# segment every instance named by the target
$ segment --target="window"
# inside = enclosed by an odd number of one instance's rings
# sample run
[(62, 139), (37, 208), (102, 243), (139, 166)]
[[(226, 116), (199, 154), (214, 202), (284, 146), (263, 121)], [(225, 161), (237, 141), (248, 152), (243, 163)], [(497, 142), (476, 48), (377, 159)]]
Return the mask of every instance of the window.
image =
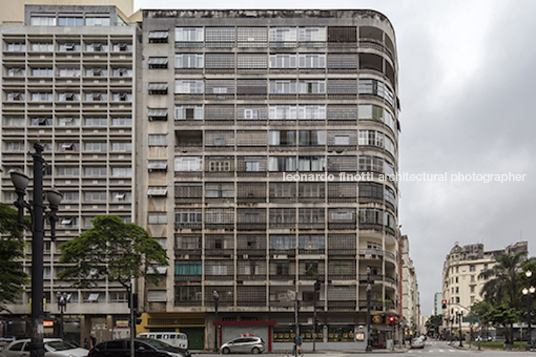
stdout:
[(167, 161), (165, 160), (149, 160), (148, 165), (148, 171), (151, 172), (163, 172), (167, 171)]
[(108, 17), (100, 17), (86, 16), (86, 26), (110, 26), (110, 18)]
[(112, 167), (111, 169), (112, 177), (118, 177), (127, 178), (131, 178), (132, 176), (132, 168), (130, 167)]
[(32, 92), (31, 95), (31, 101), (34, 102), (43, 102), (52, 101), (52, 93), (50, 92)]
[(91, 52), (103, 52), (108, 51), (108, 45), (105, 44), (100, 42), (95, 42), (93, 43), (86, 43), (86, 51)]
[(167, 134), (149, 134), (148, 140), (149, 138), (149, 146), (167, 146)]
[(359, 79), (359, 94), (368, 94), (378, 96), (386, 100), (389, 104), (394, 105), (394, 96), (393, 92), (387, 85), (380, 81), (371, 79)]
[(166, 197), (167, 195), (167, 187), (165, 186), (149, 186), (148, 189), (147, 193), (148, 197)]
[(202, 223), (202, 215), (201, 210), (192, 210), (182, 209), (175, 213), (175, 223)]
[(229, 172), (231, 167), (231, 162), (228, 160), (217, 160), (215, 161), (210, 161), (209, 164), (209, 171), (212, 172)]
[(269, 30), (269, 41), (276, 42), (295, 42), (297, 39), (297, 32), (295, 27), (271, 27)]
[(67, 117), (61, 117), (57, 118), (58, 123), (57, 125), (61, 127), (75, 127), (80, 126), (80, 120), (79, 118)]
[(106, 167), (102, 166), (87, 166), (89, 167), (84, 167), (84, 177), (106, 177), (107, 175), (107, 171)]
[(58, 101), (64, 102), (69, 101), (79, 101), (80, 99), (80, 95), (79, 93), (69, 92), (59, 92), (58, 95)]
[(128, 191), (112, 191), (110, 194), (111, 200), (112, 202), (117, 203), (128, 202), (132, 202), (132, 192)]
[(128, 296), (127, 292), (123, 291), (110, 291), (109, 293), (110, 299), (110, 303), (124, 303), (128, 302)]
[(269, 93), (274, 94), (296, 94), (296, 80), (270, 80)]
[(121, 142), (112, 142), (111, 145), (111, 151), (114, 152), (132, 152), (132, 144), (131, 142), (123, 141)]
[(269, 56), (269, 62), (270, 68), (294, 68), (294, 70), (297, 66), (296, 64), (297, 62), (297, 56), (292, 54), (288, 54), (280, 53), (278, 54), (274, 54)]
[(58, 67), (57, 70), (57, 75), (60, 77), (80, 77), (81, 72), (80, 68), (70, 67)]
[(52, 52), (54, 49), (54, 47), (52, 43), (32, 43), (31, 48), (32, 51), (47, 52)]
[(202, 273), (202, 265), (201, 261), (175, 261), (175, 275), (201, 275)]
[(168, 31), (150, 31), (148, 35), (148, 42), (151, 43), (167, 43), (169, 35)]
[(24, 101), (25, 99), (25, 93), (21, 92), (8, 92), (6, 96), (6, 100), (9, 102), (18, 101)]
[(268, 161), (269, 171), (278, 172), (292, 171), (296, 171), (296, 157), (290, 156), (271, 156)]
[(132, 52), (133, 47), (131, 43), (121, 42), (117, 43), (116, 42), (113, 46), (113, 51), (116, 52)]
[(83, 26), (84, 24), (83, 18), (81, 17), (64, 17), (60, 16), (58, 20), (58, 25), (61, 26)]
[(269, 145), (274, 146), (295, 146), (297, 142), (296, 139), (296, 130), (270, 130), (269, 133)]
[(87, 152), (100, 153), (98, 152), (103, 153), (107, 152), (107, 143), (105, 142), (84, 142), (84, 151)]
[(175, 41), (180, 42), (203, 42), (204, 33), (202, 27), (177, 27), (175, 30)]
[(148, 212), (148, 224), (166, 224), (167, 222), (167, 213), (165, 212)]
[(56, 18), (53, 16), (32, 16), (30, 20), (30, 25), (33, 26), (56, 26)]
[(164, 69), (168, 68), (168, 58), (166, 57), (149, 57), (148, 64), (148, 68), (151, 69)]
[(7, 127), (24, 127), (25, 124), (24, 119), (23, 117), (4, 117), (4, 126)]
[(57, 145), (57, 151), (61, 153), (71, 153), (78, 152), (80, 151), (80, 147), (79, 143), (71, 142), (58, 142)]
[(10, 77), (24, 77), (25, 73), (25, 69), (22, 67), (11, 67), (7, 69), (7, 76)]
[(325, 80), (300, 80), (299, 85), (299, 93), (302, 94), (325, 94), (326, 92), (326, 87)]
[(297, 107), (292, 105), (270, 105), (269, 108), (269, 116), (271, 120), (293, 120), (297, 119)]
[(380, 172), (380, 173), (384, 172), (384, 162), (382, 158), (371, 156), (359, 156), (359, 171), (369, 171)]
[(130, 117), (113, 117), (112, 120), (112, 126), (118, 127), (117, 126), (127, 127), (131, 127), (132, 125), (132, 118)]
[(298, 36), (298, 40), (301, 42), (325, 42), (327, 39), (327, 33), (325, 27), (299, 27)]
[(298, 171), (302, 172), (315, 171), (325, 171), (325, 158), (324, 156), (316, 157), (301, 157), (300, 155), (298, 162)]
[(299, 130), (299, 146), (311, 146), (326, 145), (326, 134), (325, 130)]
[(132, 93), (126, 92), (115, 92), (117, 93), (112, 93), (112, 101), (119, 102), (131, 102), (132, 100)]
[(150, 302), (166, 302), (167, 300), (166, 294), (166, 290), (148, 290), (147, 295), (147, 301)]
[(175, 160), (175, 171), (199, 171), (199, 172), (203, 170), (202, 165), (202, 157), (176, 157)]
[(296, 247), (296, 236), (294, 235), (282, 235), (270, 234), (269, 239), (269, 249), (295, 249)]
[(475, 266), (474, 265), (470, 265), (470, 267), (469, 271), (471, 272), (475, 272)]
[(93, 101), (100, 101), (98, 102), (106, 101), (107, 99), (107, 94), (103, 92), (90, 92), (85, 94), (85, 100), (88, 101), (92, 102)]
[(325, 54), (313, 54), (307, 53), (309, 54), (300, 54), (299, 57), (299, 67), (302, 68), (325, 68), (326, 66), (326, 58)]
[(164, 82), (153, 82), (148, 84), (148, 94), (151, 95), (163, 95), (167, 94), (168, 90), (168, 84)]
[(107, 126), (107, 118), (103, 117), (88, 117), (84, 118), (84, 126), (99, 126), (97, 127)]
[(175, 57), (175, 68), (203, 68), (203, 54), (176, 54)]
[(106, 191), (85, 191), (84, 194), (84, 202), (93, 203), (99, 203), (97, 202), (105, 203), (107, 199), (106, 195)]
[(203, 80), (175, 80), (175, 93), (178, 94), (202, 94), (203, 92)]
[(205, 190), (205, 198), (234, 198), (234, 183), (206, 183)]
[(185, 106), (176, 106), (175, 109), (175, 119), (178, 120), (202, 120), (204, 115), (203, 112), (203, 106), (201, 105), (189, 105)]
[(37, 117), (35, 118), (31, 118), (30, 121), (30, 125), (33, 126), (51, 126), (52, 124), (52, 118), (42, 117)]
[(112, 76), (115, 77), (132, 77), (133, 72), (132, 68), (122, 67), (118, 67), (120, 68), (113, 68), (112, 71)]
[(60, 177), (70, 177), (75, 176), (75, 177), (80, 175), (80, 171), (78, 166), (57, 166), (55, 171), (57, 176)]
[(6, 51), (13, 52), (22, 52), (26, 50), (26, 46), (24, 42), (8, 42), (10, 43), (6, 43)]

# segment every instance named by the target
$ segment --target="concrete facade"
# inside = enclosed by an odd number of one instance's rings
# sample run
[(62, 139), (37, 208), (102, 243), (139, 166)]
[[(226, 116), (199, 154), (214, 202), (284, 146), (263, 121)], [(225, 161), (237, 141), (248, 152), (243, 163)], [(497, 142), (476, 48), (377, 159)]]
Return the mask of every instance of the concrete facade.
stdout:
[[(8, 170), (19, 168), (31, 177), (33, 143), (39, 141), (45, 145), (44, 158), (47, 165), (44, 178), (44, 188), (55, 186), (65, 195), (58, 213), (57, 240), (53, 243), (46, 233), (45, 241), (44, 291), (47, 304), (45, 308), (54, 323), (59, 314), (56, 298), (58, 291), (72, 295), (65, 312), (67, 338), (81, 341), (92, 334), (100, 341), (127, 334), (128, 312), (125, 292), (119, 284), (104, 283), (95, 289), (80, 291), (70, 288), (68, 283), (58, 281), (55, 276), (64, 268), (57, 264), (59, 257), (58, 246), (92, 226), (90, 220), (97, 215), (116, 214), (128, 222), (135, 221), (135, 129), (135, 102), (136, 72), (135, 63), (137, 26), (30, 26), (0, 25), (2, 72), (0, 82), (2, 89), (0, 134), (2, 145), (0, 164), (3, 170), (0, 183), (2, 203), (13, 203), (16, 197)], [(88, 18), (98, 13), (100, 18), (113, 19), (116, 14), (114, 7), (45, 7), (41, 6), (28, 6), (28, 19), (35, 14), (48, 14), (58, 19), (63, 16)], [(7, 307), (13, 312), (3, 334), (25, 336), (24, 320), (29, 312), (30, 288), (27, 293), (22, 294), (16, 304)], [(58, 335), (58, 326), (45, 327), (45, 335)], [(25, 263), (29, 273), (31, 262), (30, 257)]]
[(405, 333), (405, 338), (407, 339), (421, 332), (420, 301), (416, 271), (409, 254), (410, 250), (408, 237), (404, 235), (401, 240), (402, 250), (402, 305), (403, 325)]
[[(206, 318), (206, 348), (214, 347), (214, 290), (219, 292), (218, 320), (233, 321), (247, 333), (247, 323), (277, 321), (277, 325), (264, 327), (274, 350), (291, 349), (295, 329), (294, 304), (287, 292), (295, 292), (301, 303), (299, 322), (306, 350), (311, 349), (315, 299), (322, 328), (316, 345), (332, 349), (363, 349), (366, 314), (366, 269), (371, 266), (373, 282), (372, 303), (374, 344), (383, 347), (391, 336), (385, 320), (398, 310), (397, 223), (397, 184), (379, 177), (396, 170), (398, 133), (397, 66), (393, 28), (384, 16), (374, 11), (264, 10), (246, 11), (236, 10), (152, 10), (143, 12), (143, 51), (140, 120), (140, 168), (146, 161), (153, 168), (139, 174), (140, 192), (139, 220), (153, 236), (167, 238), (168, 255), (172, 265), (163, 285), (145, 287), (147, 318), (140, 328), (148, 330), (163, 328), (166, 321), (178, 321), (177, 330), (189, 327), (188, 314), (203, 313)], [(370, 175), (360, 182), (338, 179), (341, 173)], [(167, 313), (167, 320), (152, 324), (152, 313)], [(323, 283), (317, 295), (312, 286), (317, 279)], [(312, 175), (297, 182), (294, 174)]]

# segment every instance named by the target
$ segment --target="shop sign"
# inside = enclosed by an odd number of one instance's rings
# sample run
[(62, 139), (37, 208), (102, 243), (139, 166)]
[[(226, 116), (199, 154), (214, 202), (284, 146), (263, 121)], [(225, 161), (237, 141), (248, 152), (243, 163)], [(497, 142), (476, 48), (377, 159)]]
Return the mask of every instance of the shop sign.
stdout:
[(374, 323), (379, 324), (383, 322), (382, 316), (378, 315), (374, 315), (376, 316), (373, 316), (372, 321)]
[(127, 320), (116, 320), (116, 328), (128, 328), (129, 326), (129, 321)]
[(92, 329), (95, 330), (103, 330), (107, 329), (107, 325), (106, 321), (94, 321), (92, 324)]
[(54, 326), (54, 322), (49, 320), (44, 320), (43, 323), (43, 327), (52, 327)]

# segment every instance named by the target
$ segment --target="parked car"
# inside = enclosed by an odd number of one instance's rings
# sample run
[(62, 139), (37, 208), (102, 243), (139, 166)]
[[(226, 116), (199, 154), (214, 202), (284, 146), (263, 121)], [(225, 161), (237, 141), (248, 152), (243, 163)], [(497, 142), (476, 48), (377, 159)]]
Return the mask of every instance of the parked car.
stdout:
[[(135, 357), (191, 357), (190, 353), (185, 349), (179, 348), (157, 340), (151, 339), (134, 339)], [(90, 350), (88, 356), (91, 357), (125, 357), (130, 356), (130, 338), (105, 341), (98, 344)]]
[(240, 337), (227, 342), (223, 344), (220, 348), (220, 352), (224, 354), (235, 353), (247, 353), (258, 354), (264, 352), (264, 342), (262, 338), (258, 337)]
[[(68, 341), (57, 338), (45, 338), (44, 341), (45, 357), (88, 357), (88, 349), (80, 348)], [(30, 356), (30, 339), (20, 339), (12, 342), (3, 349), (0, 353), (0, 357), (15, 357)]]
[(424, 340), (422, 337), (418, 337), (411, 340), (411, 344), (410, 346), (412, 349), (421, 348), (423, 349), (425, 344), (424, 345)]

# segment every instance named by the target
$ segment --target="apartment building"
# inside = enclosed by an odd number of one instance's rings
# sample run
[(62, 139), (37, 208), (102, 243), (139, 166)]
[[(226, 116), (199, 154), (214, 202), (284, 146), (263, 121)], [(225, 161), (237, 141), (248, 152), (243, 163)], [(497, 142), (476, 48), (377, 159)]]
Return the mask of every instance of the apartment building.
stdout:
[[(443, 268), (443, 300), (447, 300), (447, 309), (442, 310), (444, 326), (448, 331), (452, 326), (452, 330), (455, 336), (459, 330), (459, 323), (452, 324), (451, 320), (456, 317), (456, 308), (459, 312), (463, 312), (464, 316), (469, 315), (465, 308), (469, 308), (475, 303), (482, 299), (480, 292), (486, 280), (479, 278), (479, 274), (483, 271), (492, 268), (496, 262), (495, 257), (504, 254), (516, 254), (520, 252), (525, 252), (528, 256), (528, 242), (522, 241), (505, 247), (505, 249), (492, 251), (484, 251), (484, 245), (480, 243), (461, 246), (456, 243), (447, 256)], [(462, 322), (461, 329), (464, 334), (470, 331), (470, 322)]]
[(401, 237), (402, 265), (402, 289), (401, 293), (402, 299), (402, 325), (404, 336), (406, 340), (419, 333), (421, 328), (420, 301), (420, 296), (418, 287), (417, 276), (413, 262), (409, 254), (410, 250), (408, 237), (405, 235)]
[[(397, 59), (394, 29), (384, 14), (367, 10), (144, 10), (140, 72), (137, 141), (139, 203), (136, 207), (139, 223), (166, 247), (171, 264), (161, 285), (140, 285), (145, 312), (137, 331), (179, 330), (188, 334), (191, 348), (209, 348), (247, 332), (263, 337), (270, 350), (291, 350), (296, 331), (295, 299), (299, 300), (299, 328), (306, 349), (312, 348), (314, 307), (320, 322), (316, 343), (318, 349), (364, 349), (366, 344), (367, 268), (372, 282), (372, 313), (371, 338), (375, 346), (382, 347), (392, 338), (387, 318), (398, 313), (399, 292), (397, 219), (398, 209), (398, 186), (392, 175), (398, 171), (398, 118)], [(314, 283), (320, 281), (320, 290), (315, 292)]]
[[(25, 25), (0, 25), (1, 46), (0, 59), (2, 70), (0, 78), (2, 119), (0, 129), (1, 144), (0, 163), (2, 170), (0, 184), (2, 202), (12, 204), (17, 198), (8, 172), (12, 169), (20, 169), (31, 178), (33, 142), (43, 143), (45, 160), (44, 189), (54, 186), (63, 193), (55, 242), (51, 241), (47, 231), (44, 244), (44, 292), (46, 300), (45, 311), (49, 311), (51, 319), (45, 324), (45, 335), (57, 335), (57, 294), (66, 292), (70, 297), (65, 314), (65, 335), (75, 341), (92, 333), (100, 340), (122, 336), (128, 331), (128, 312), (125, 292), (120, 285), (105, 282), (96, 289), (85, 291), (72, 290), (66, 282), (57, 281), (56, 276), (63, 268), (57, 264), (59, 257), (58, 246), (91, 226), (90, 220), (97, 215), (109, 214), (118, 215), (126, 222), (135, 221), (135, 125), (136, 69), (135, 64), (137, 26), (127, 26), (115, 6), (63, 6), (27, 5), (25, 9)], [(29, 313), (30, 286), (10, 308), (14, 315), (3, 316), (5, 335), (27, 336), (24, 320)], [(25, 266), (29, 274), (31, 265), (31, 252)]]

